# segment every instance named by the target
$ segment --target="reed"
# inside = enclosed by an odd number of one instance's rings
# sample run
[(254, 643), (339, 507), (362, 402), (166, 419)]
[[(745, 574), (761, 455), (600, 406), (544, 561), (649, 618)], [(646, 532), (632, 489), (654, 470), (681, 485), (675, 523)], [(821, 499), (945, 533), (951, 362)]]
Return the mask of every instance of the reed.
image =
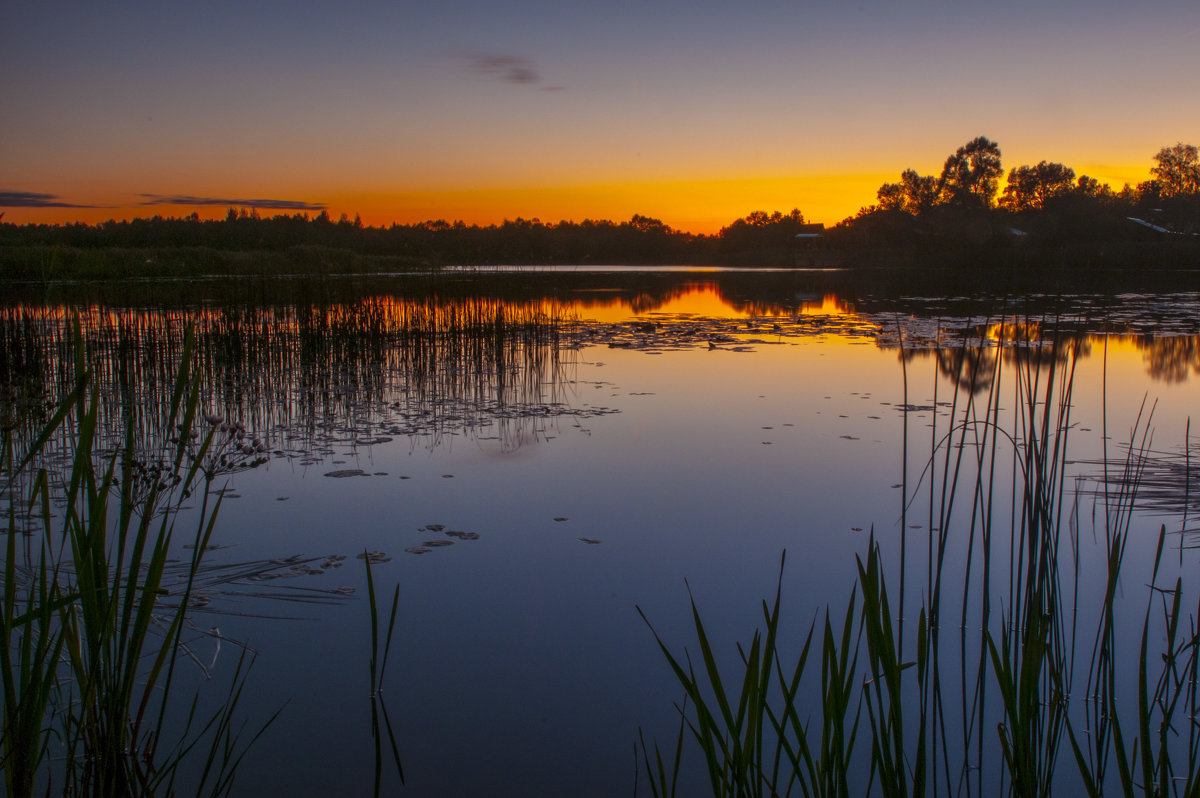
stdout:
[(764, 601), (765, 633), (756, 630), (748, 649), (738, 648), (744, 668), (742, 683), (736, 692), (727, 687), (721, 676), (698, 610), (693, 599), (692, 611), (703, 667), (699, 674), (691, 659), (677, 660), (656, 632), (657, 642), (696, 711), (696, 720), (688, 725), (703, 754), (714, 794), (762, 795), (771, 786), (769, 775), (757, 767), (763, 757), (763, 737), (766, 730), (766, 704), (775, 665), (775, 643), (777, 630), (780, 592), (777, 591), (774, 607), (769, 608)]
[(861, 621), (867, 644), (868, 676), (863, 691), (872, 733), (871, 782), (878, 783), (880, 795), (897, 798), (925, 794), (930, 743), (927, 717), (919, 711), (915, 738), (910, 736), (911, 730), (905, 720), (909, 712), (903, 699), (902, 674), (915, 666), (915, 677), (921, 692), (920, 707), (928, 705), (930, 651), (928, 618), (923, 607), (917, 620), (916, 661), (902, 660), (898, 623), (894, 623), (879, 551), (872, 534), (865, 566), (860, 556), (857, 561), (858, 582), (863, 594)]
[(403, 785), (405, 777), (397, 741), (383, 695), (384, 676), (391, 647), (399, 605), (399, 584), (394, 589), (385, 634), (381, 642), (380, 614), (371, 565), (371, 556), (363, 556), (366, 572), (367, 590), (371, 631), (371, 654), (369, 662), (372, 736), (374, 749), (373, 794), (377, 797), (382, 794), (385, 740), (399, 780)]
[[(639, 742), (655, 795), (671, 794), (686, 747), (701, 751), (713, 795), (997, 795), (1044, 796), (1081, 789), (1092, 795), (1200, 796), (1200, 727), (1196, 713), (1200, 607), (1188, 613), (1181, 579), (1161, 585), (1165, 529), (1160, 534), (1138, 652), (1119, 645), (1122, 567), (1141, 481), (1150, 462), (1152, 410), (1137, 417), (1121, 474), (1107, 474), (1098, 493), (1081, 488), (1068, 467), (1078, 337), (1052, 335), (1050, 346), (1039, 346), (1034, 325), (985, 322), (964, 327), (934, 350), (940, 372), (951, 384), (945, 421), (934, 412), (929, 453), (902, 511), (902, 526), (925, 496), (929, 538), (919, 555), (902, 532), (899, 545), (900, 605), (915, 608), (916, 622), (893, 615), (880, 541), (874, 535), (858, 563), (856, 585), (841, 613), (826, 609), (819, 637), (815, 623), (799, 640), (797, 657), (780, 630), (780, 583), (746, 649), (739, 645), (740, 667), (723, 672), (693, 599), (693, 625), (702, 668), (654, 637), (690, 704), (673, 757)], [(1081, 546), (1081, 503), (1096, 501), (1108, 571), (1098, 580), (1083, 572), (1090, 557)], [(922, 356), (901, 344), (902, 360)]]
[[(1088, 796), (1115, 794), (1126, 796), (1200, 796), (1200, 725), (1198, 719), (1197, 677), (1200, 672), (1200, 631), (1197, 627), (1200, 605), (1183, 625), (1184, 598), (1179, 577), (1170, 587), (1158, 587), (1167, 531), (1164, 525), (1160, 532), (1140, 638), (1137, 674), (1132, 686), (1136, 699), (1136, 711), (1117, 706), (1121, 691), (1117, 687), (1123, 676), (1118, 669), (1128, 661), (1119, 655), (1111, 604), (1112, 579), (1106, 598), (1105, 625), (1089, 670), (1089, 681), (1097, 682), (1097, 690), (1087, 698), (1091, 707), (1085, 728), (1078, 731), (1068, 722), (1071, 748)], [(1151, 637), (1162, 642), (1157, 652), (1150, 650)], [(1107, 768), (1115, 763), (1116, 778), (1107, 778)]]
[[(291, 306), (230, 304), (193, 311), (159, 308), (143, 312), (85, 306), (77, 317), (100, 400), (97, 439), (110, 451), (122, 446), (125, 426), (133, 423), (139, 448), (155, 453), (175, 434), (161, 414), (127, 414), (124, 408), (166, 405), (189, 324), (195, 327), (195, 377), (201, 382), (201, 416), (239, 420), (250, 443), (255, 438), (271, 451), (305, 457), (328, 448), (332, 439), (356, 441), (403, 434), (438, 441), (446, 433), (496, 426), (506, 446), (516, 448), (523, 438), (535, 436), (544, 420), (534, 409), (564, 407), (564, 352), (557, 344), (562, 312), (549, 302), (513, 303), (479, 297), (451, 298), (425, 296), (414, 298), (373, 297), (352, 303), (328, 303), (321, 296)], [(74, 351), (70, 315), (62, 308), (19, 306), (0, 309), (0, 418), (8, 418), (18, 445), (32, 440), (52, 409), (73, 386)], [(47, 443), (46, 454), (53, 455), (62, 448), (57, 438)]]
[[(115, 451), (98, 457), (101, 399), (77, 323), (75, 324), (75, 385), (24, 448), (17, 450), (13, 426), (3, 432), (3, 476), (7, 493), (20, 484), (31, 486), (24, 497), (10, 497), (3, 586), (3, 644), (0, 648), (5, 714), (0, 750), (7, 794), (17, 797), (41, 792), (88, 796), (172, 794), (182, 765), (198, 760), (199, 776), (188, 775), (198, 794), (228, 795), (241, 757), (273, 718), (247, 740), (233, 723), (252, 658), (244, 650), (223, 703), (206, 717), (196, 696), (183, 716), (180, 735), (179, 697), (172, 688), (178, 665), (188, 658), (183, 638), (191, 593), (219, 511), (220, 499), (209, 507), (211, 472), (203, 468), (216, 430), (198, 435), (199, 385), (192, 368), (194, 336), (185, 335), (179, 366), (171, 383), (161, 428), (174, 430), (157, 459), (166, 466), (150, 476), (138, 465), (144, 452), (136, 445), (135, 418), (144, 411), (126, 402), (123, 442)], [(184, 516), (181, 504), (192, 491), (202, 491), (204, 506), (185, 522), (196, 524), (190, 535), (193, 555), (182, 585), (168, 583), (168, 552)], [(69, 469), (57, 473), (39, 462), (49, 441), (58, 439), (71, 454)], [(36, 508), (37, 535), (18, 531), (16, 517), (22, 502)], [(179, 600), (172, 606), (162, 601), (174, 588)], [(60, 512), (51, 512), (52, 495)]]

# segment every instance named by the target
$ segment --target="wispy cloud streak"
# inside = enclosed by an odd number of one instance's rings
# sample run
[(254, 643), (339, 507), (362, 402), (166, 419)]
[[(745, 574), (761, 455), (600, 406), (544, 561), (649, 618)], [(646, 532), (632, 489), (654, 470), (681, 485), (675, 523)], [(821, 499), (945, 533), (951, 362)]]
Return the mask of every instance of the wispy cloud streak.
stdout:
[(562, 86), (545, 84), (536, 63), (530, 58), (518, 55), (494, 53), (475, 53), (467, 56), (470, 67), (476, 73), (510, 84), (537, 87), (543, 90), (563, 90)]
[(472, 68), (479, 73), (492, 76), (509, 83), (520, 84), (532, 84), (540, 82), (541, 78), (532, 60), (522, 56), (498, 54), (477, 54), (472, 57)]
[(11, 191), (0, 191), (0, 207), (20, 208), (93, 208), (98, 206), (73, 203), (64, 201), (57, 195), (44, 193)]
[(257, 198), (233, 198), (201, 197), (189, 195), (172, 195), (140, 194), (144, 199), (139, 204), (143, 206), (165, 205), (174, 206), (214, 206), (255, 208), (280, 210), (319, 211), (328, 208), (325, 204), (294, 200)]

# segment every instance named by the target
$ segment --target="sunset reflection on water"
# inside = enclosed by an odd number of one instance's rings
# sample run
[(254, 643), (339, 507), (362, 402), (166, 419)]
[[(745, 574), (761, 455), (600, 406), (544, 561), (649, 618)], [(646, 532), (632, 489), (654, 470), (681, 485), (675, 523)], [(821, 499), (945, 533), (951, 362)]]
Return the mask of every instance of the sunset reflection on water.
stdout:
[[(152, 419), (189, 320), (195, 323), (205, 413), (241, 422), (268, 443), (271, 460), (260, 468), (227, 475), (212, 564), (283, 557), (386, 552), (374, 579), (400, 586), (403, 607), (391, 711), (405, 720), (401, 740), (410, 794), (621, 794), (628, 786), (628, 748), (639, 725), (660, 741), (677, 731), (677, 688), (633, 606), (641, 606), (673, 644), (689, 637), (688, 583), (716, 640), (733, 641), (754, 623), (785, 548), (791, 553), (784, 589), (791, 616), (799, 627), (849, 594), (855, 560), (873, 533), (895, 563), (900, 539), (924, 547), (930, 521), (904, 514), (924, 498), (932, 449), (995, 389), (1003, 425), (1013, 420), (1016, 380), (1074, 365), (1070, 466), (1087, 503), (1104, 453), (1120, 457), (1136, 418), (1152, 406), (1156, 448), (1179, 453), (1200, 396), (1196, 332), (1187, 332), (1188, 305), (1164, 300), (1166, 333), (1146, 328), (1146, 309), (1125, 301), (1110, 314), (999, 304), (996, 311), (875, 298), (800, 288), (767, 292), (734, 280), (684, 274), (670, 284), (628, 278), (617, 286), (586, 276), (548, 290), (493, 292), (493, 283), (446, 284), (439, 293), (370, 291), (356, 297), (260, 305), (11, 307), (0, 310), (0, 364), (7, 414), (22, 412), (12, 397), (69, 386), (71, 318), (77, 311), (114, 436), (123, 406), (145, 408), (138, 430), (149, 441), (167, 434)], [(288, 703), (286, 733), (265, 735), (239, 782), (248, 793), (362, 793), (370, 779), (361, 675), (350, 661), (367, 649), (358, 606), (305, 606), (302, 622), (250, 617), (281, 614), (277, 600), (240, 585), (212, 596), (212, 621), (262, 652), (256, 702), (266, 712)], [(298, 588), (362, 587), (360, 571), (351, 567), (292, 579)], [(1143, 566), (1166, 513), (1144, 518), (1129, 557), (1131, 573)], [(296, 774), (279, 765), (299, 759), (348, 763), (340, 772)], [(531, 782), (527, 763), (543, 764)]]

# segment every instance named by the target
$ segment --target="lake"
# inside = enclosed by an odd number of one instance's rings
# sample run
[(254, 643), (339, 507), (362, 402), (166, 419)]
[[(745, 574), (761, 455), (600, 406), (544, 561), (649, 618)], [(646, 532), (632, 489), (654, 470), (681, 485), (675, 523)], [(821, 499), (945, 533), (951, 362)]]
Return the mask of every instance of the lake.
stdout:
[[(1021, 397), (1035, 397), (1029, 417), (1064, 408), (1059, 506), (1070, 530), (1072, 612), (1090, 623), (1103, 593), (1106, 507), (1131, 444), (1144, 455), (1143, 500), (1131, 519), (1122, 577), (1122, 618), (1140, 633), (1160, 526), (1168, 532), (1158, 585), (1181, 579), (1189, 608), (1196, 602), (1200, 432), (1189, 425), (1200, 403), (1200, 292), (938, 296), (930, 287), (879, 294), (845, 276), (817, 272), (593, 269), (571, 267), (310, 281), (199, 283), (95, 289), (69, 287), (45, 302), (27, 298), (0, 308), (6, 411), (37, 415), (71, 383), (70, 318), (78, 313), (104, 407), (105, 447), (118, 445), (124, 408), (142, 408), (137, 429), (149, 449), (166, 436), (148, 409), (165, 400), (188, 322), (195, 322), (203, 413), (225, 436), (258, 449), (233, 455), (213, 484), (223, 497), (207, 562), (214, 570), (192, 612), (191, 646), (219, 684), (235, 663), (236, 640), (257, 652), (242, 713), (252, 726), (283, 709), (240, 768), (235, 795), (369, 795), (376, 765), (371, 731), (370, 630), (362, 552), (373, 552), (375, 589), (385, 603), (398, 585), (399, 609), (383, 692), (411, 796), (649, 795), (637, 739), (673, 743), (683, 691), (654, 637), (697, 656), (691, 597), (723, 667), (734, 667), (780, 577), (787, 649), (794, 654), (813, 620), (843, 613), (872, 538), (879, 544), (896, 615), (913, 630), (935, 587), (930, 565), (944, 529), (946, 630), (981, 612), (972, 542), (980, 532), (1011, 533), (1020, 486), (1013, 454), (1029, 435)], [(942, 726), (969, 751), (939, 764), (944, 778), (985, 794), (997, 760), (993, 699), (987, 726), (954, 701)], [(1008, 542), (989, 594), (994, 619), (1011, 606), (1012, 559)], [(708, 790), (700, 755), (685, 755), (682, 795)], [(957, 681), (975, 645), (947, 645), (945, 658)], [(971, 491), (980, 471), (995, 479), (994, 504)], [(1084, 670), (1095, 631), (1071, 640)], [(399, 789), (392, 763), (385, 761), (386, 793)], [(1058, 756), (1069, 785), (1074, 764), (1068, 750)]]

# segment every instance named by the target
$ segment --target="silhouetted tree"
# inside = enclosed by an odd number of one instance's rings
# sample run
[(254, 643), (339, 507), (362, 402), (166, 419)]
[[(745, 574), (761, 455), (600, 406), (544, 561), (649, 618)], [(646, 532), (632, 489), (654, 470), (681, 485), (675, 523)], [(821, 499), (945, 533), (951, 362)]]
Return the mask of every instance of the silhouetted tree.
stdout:
[(914, 215), (924, 214), (937, 203), (940, 192), (939, 178), (932, 176), (923, 176), (910, 168), (902, 172), (899, 183), (884, 183), (877, 192), (878, 209), (889, 211), (901, 211)]
[(650, 232), (657, 233), (668, 233), (672, 230), (659, 219), (638, 214), (634, 214), (628, 224), (636, 231), (646, 233)]
[(998, 186), (998, 178), (1003, 174), (1000, 149), (997, 143), (980, 136), (961, 147), (946, 160), (940, 179), (940, 194), (942, 203), (991, 208)]
[(785, 261), (793, 257), (797, 233), (813, 233), (800, 210), (794, 208), (787, 214), (777, 211), (770, 213), (758, 210), (736, 220), (719, 231), (720, 250), (740, 263)]
[(1060, 163), (1042, 161), (1035, 166), (1024, 165), (1011, 170), (1004, 192), (999, 201), (1001, 207), (1017, 212), (1043, 207), (1047, 199), (1068, 194), (1076, 189), (1074, 170)]
[(1155, 165), (1150, 170), (1159, 183), (1161, 196), (1168, 197), (1200, 195), (1200, 153), (1195, 145), (1178, 143), (1171, 147), (1164, 147), (1154, 157)]
[(861, 207), (858, 215), (861, 216), (874, 210), (897, 211), (905, 211), (905, 198), (903, 188), (899, 183), (883, 183), (877, 191), (877, 205)]
[(1095, 199), (1111, 200), (1117, 197), (1108, 184), (1102, 184), (1096, 179), (1086, 175), (1079, 175), (1076, 185), (1075, 191), (1078, 195)]
[(731, 231), (743, 228), (767, 228), (772, 227), (785, 228), (797, 233), (806, 223), (803, 215), (798, 208), (794, 208), (787, 214), (777, 211), (770, 213), (759, 210), (753, 211), (746, 216), (738, 219), (722, 230), (722, 236), (727, 231)]
[(1140, 205), (1156, 205), (1162, 197), (1163, 187), (1159, 180), (1152, 179), (1152, 180), (1140, 182), (1133, 191), (1136, 199), (1136, 203)]

